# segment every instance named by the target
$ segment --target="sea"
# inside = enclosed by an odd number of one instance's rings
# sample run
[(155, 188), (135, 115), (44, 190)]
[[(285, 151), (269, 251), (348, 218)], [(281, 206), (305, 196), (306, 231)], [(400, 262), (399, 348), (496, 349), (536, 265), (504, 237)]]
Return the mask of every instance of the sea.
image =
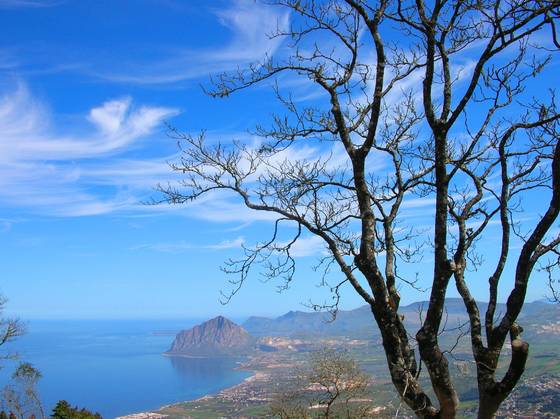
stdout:
[[(50, 412), (56, 403), (62, 399), (74, 405), (98, 412), (106, 419), (133, 413), (156, 409), (164, 405), (198, 398), (240, 383), (252, 373), (238, 369), (241, 359), (215, 359), (172, 357), (163, 356), (179, 330), (191, 327), (201, 321), (193, 320), (79, 320), (38, 320), (26, 322), (27, 333), (11, 343), (0, 347), (0, 356), (17, 352), (19, 360), (29, 362), (43, 374), (37, 387), (45, 412)], [(0, 388), (7, 384), (18, 361), (0, 360)]]

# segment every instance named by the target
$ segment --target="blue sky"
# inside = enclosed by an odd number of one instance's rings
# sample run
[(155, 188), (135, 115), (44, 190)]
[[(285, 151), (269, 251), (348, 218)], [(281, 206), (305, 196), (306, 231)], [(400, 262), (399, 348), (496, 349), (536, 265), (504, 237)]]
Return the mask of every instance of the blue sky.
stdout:
[[(295, 282), (289, 290), (278, 295), (274, 285), (253, 277), (227, 307), (218, 303), (220, 289), (228, 289), (227, 276), (218, 269), (222, 261), (239, 254), (241, 243), (252, 243), (271, 227), (268, 217), (251, 213), (226, 195), (180, 207), (156, 207), (144, 205), (158, 182), (174, 181), (166, 163), (177, 155), (176, 143), (166, 136), (165, 121), (189, 133), (205, 129), (209, 138), (252, 140), (246, 131), (275, 110), (272, 93), (265, 85), (221, 101), (205, 96), (199, 84), (206, 84), (210, 74), (235, 69), (287, 48), (280, 39), (268, 39), (267, 32), (277, 25), (286, 25), (290, 17), (285, 11), (248, 0), (199, 2), (174, 0), (79, 1), (75, 0), (0, 0), (0, 24), (4, 30), (0, 46), (0, 246), (2, 256), (0, 291), (9, 298), (9, 311), (24, 318), (107, 318), (202, 317), (223, 314), (239, 317), (252, 314), (278, 314), (302, 307), (310, 298), (318, 302), (327, 296), (311, 268), (322, 250), (318, 242), (306, 236), (296, 252), (299, 267)], [(409, 204), (411, 217), (426, 217), (428, 201)], [(316, 92), (291, 80), (302, 100), (317, 100)], [(362, 303), (354, 293), (345, 291), (342, 308), (354, 308)], [(404, 303), (424, 298), (409, 289), (403, 292)], [(529, 299), (543, 298), (545, 286), (532, 287)], [(430, 269), (428, 260), (422, 269)]]
[(167, 138), (164, 121), (189, 131), (207, 130), (212, 137), (242, 138), (266, 108), (258, 101), (241, 96), (227, 101), (213, 100), (204, 95), (199, 83), (205, 83), (212, 72), (232, 70), (279, 48), (279, 42), (269, 40), (263, 28), (287, 20), (285, 12), (245, 2), (142, 1), (0, 1), (0, 19), (6, 35), (0, 47), (0, 122), (3, 134), (2, 147), (0, 209), (0, 241), (3, 251), (1, 290), (10, 300), (9, 311), (23, 317), (198, 317), (224, 313), (237, 316), (255, 313), (276, 314), (301, 307), (308, 293), (316, 293), (315, 283), (309, 279), (283, 295), (276, 294), (274, 285), (254, 281), (225, 308), (218, 302), (220, 289), (227, 289), (227, 277), (218, 269), (222, 261), (237, 253), (242, 242), (258, 235), (264, 222), (241, 207), (224, 200), (182, 208), (152, 208), (141, 203), (153, 196), (155, 184), (171, 179), (167, 163), (178, 152), (174, 141)]

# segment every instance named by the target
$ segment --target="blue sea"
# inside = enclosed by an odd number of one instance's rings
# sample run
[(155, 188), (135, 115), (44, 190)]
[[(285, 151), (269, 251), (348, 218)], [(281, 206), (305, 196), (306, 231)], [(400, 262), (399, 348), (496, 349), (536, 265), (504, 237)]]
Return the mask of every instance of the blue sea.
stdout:
[[(9, 345), (0, 347), (2, 354), (17, 351), (20, 359), (31, 363), (40, 370), (42, 377), (38, 387), (45, 410), (49, 413), (58, 400), (65, 399), (70, 403), (101, 413), (104, 419), (157, 408), (165, 404), (194, 399), (209, 393), (214, 393), (243, 381), (251, 373), (236, 369), (240, 360), (166, 357), (161, 354), (168, 349), (177, 331), (193, 326), (197, 321), (183, 321), (160, 320), (154, 321), (121, 320), (117, 321), (32, 321), (27, 323), (27, 333)], [(0, 385), (5, 385), (16, 363), (11, 361), (3, 361), (0, 373)]]

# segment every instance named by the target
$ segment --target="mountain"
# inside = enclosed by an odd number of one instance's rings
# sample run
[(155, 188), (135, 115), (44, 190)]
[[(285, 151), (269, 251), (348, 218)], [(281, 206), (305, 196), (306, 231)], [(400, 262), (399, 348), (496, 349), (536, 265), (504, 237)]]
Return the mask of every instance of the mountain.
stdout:
[[(335, 320), (332, 320), (329, 314), (320, 312), (291, 311), (277, 318), (255, 317), (250, 317), (243, 323), (243, 327), (253, 336), (289, 336), (294, 337), (327, 335), (328, 336), (347, 336), (374, 339), (379, 338), (380, 334), (369, 307), (363, 306), (353, 310), (340, 310)], [(532, 325), (560, 321), (560, 305), (547, 303), (542, 301), (536, 301), (530, 303), (526, 303), (519, 318), (520, 324), (530, 326), (525, 330), (531, 334)], [(447, 328), (453, 328), (468, 320), (467, 314), (462, 299), (458, 298), (446, 298), (444, 319), (447, 323)], [(405, 324), (412, 329), (420, 327), (421, 318), (424, 318), (428, 304), (427, 300), (400, 307), (399, 313), (404, 316)], [(506, 310), (505, 304), (498, 304), (496, 308), (496, 317), (499, 318)], [(478, 302), (482, 318), (487, 308), (487, 302)]]
[(177, 334), (169, 350), (166, 354), (171, 355), (194, 356), (231, 356), (247, 354), (253, 349), (255, 340), (245, 329), (224, 317), (219, 316), (187, 330), (183, 330)]
[[(167, 355), (197, 356), (238, 356), (250, 354), (256, 349), (271, 350), (271, 345), (263, 341), (262, 337), (284, 337), (296, 339), (301, 338), (306, 339), (311, 337), (342, 336), (362, 339), (379, 340), (380, 334), (369, 307), (363, 306), (353, 310), (340, 310), (334, 322), (328, 313), (314, 312), (291, 311), (277, 318), (251, 317), (240, 326), (221, 316), (215, 318), (177, 334)], [(526, 303), (518, 321), (525, 329), (525, 336), (531, 338), (543, 338), (552, 333), (560, 334), (560, 305), (538, 301)], [(451, 298), (445, 301), (445, 312), (443, 322), (447, 329), (454, 330), (469, 320), (461, 299)], [(399, 313), (403, 316), (406, 325), (412, 333), (419, 328), (427, 307), (428, 302), (417, 302), (400, 308)], [(498, 304), (496, 310), (497, 320), (506, 311), (505, 304)], [(482, 318), (488, 303), (478, 302)], [(294, 345), (298, 345), (290, 341)]]
[(334, 322), (328, 313), (318, 312), (291, 311), (277, 318), (255, 317), (250, 317), (243, 323), (243, 327), (254, 336), (290, 336), (294, 337), (303, 336), (330, 336), (343, 335), (347, 336), (360, 335), (365, 336), (372, 335), (372, 316), (371, 311), (367, 305), (353, 310), (346, 311), (340, 310), (337, 315), (336, 319)]

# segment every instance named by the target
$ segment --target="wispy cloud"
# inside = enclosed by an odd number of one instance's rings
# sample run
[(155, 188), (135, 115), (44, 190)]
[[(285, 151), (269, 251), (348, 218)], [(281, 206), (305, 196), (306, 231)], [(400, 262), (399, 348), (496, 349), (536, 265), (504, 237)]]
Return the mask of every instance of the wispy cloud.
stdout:
[(24, 220), (17, 218), (0, 218), (0, 233), (9, 232), (14, 224), (22, 222)]
[[(169, 170), (163, 161), (157, 160), (150, 162), (127, 160), (120, 156), (138, 146), (140, 140), (154, 134), (162, 121), (177, 114), (177, 110), (172, 108), (145, 106), (135, 106), (131, 98), (122, 98), (109, 101), (91, 109), (88, 115), (84, 115), (82, 123), (63, 134), (52, 123), (52, 119), (46, 106), (34, 98), (24, 83), (18, 80), (13, 90), (0, 97), (0, 195), (0, 203), (42, 213), (69, 216), (101, 214), (139, 204), (131, 179), (148, 181), (148, 175), (156, 176)], [(113, 188), (110, 194), (94, 191), (94, 186), (104, 184)]]
[(230, 194), (214, 193), (209, 193), (188, 205), (184, 209), (184, 214), (192, 218), (213, 222), (228, 223), (236, 223), (240, 222), (247, 225), (256, 221), (274, 221), (279, 217), (271, 212), (251, 210), (244, 205), (239, 198)]
[[(168, 161), (176, 159), (176, 155), (157, 155), (146, 139), (157, 134), (163, 120), (173, 117), (179, 111), (171, 108), (136, 105), (130, 97), (109, 100), (86, 113), (77, 124), (73, 124), (62, 133), (46, 105), (34, 97), (24, 82), (18, 81), (11, 90), (0, 96), (0, 166), (0, 204), (34, 213), (66, 217), (96, 215), (120, 212), (142, 216), (163, 215), (173, 213), (196, 219), (220, 223), (236, 223), (247, 226), (257, 221), (270, 221), (277, 218), (274, 214), (249, 210), (235, 195), (209, 194), (185, 206), (156, 205), (147, 207), (142, 202), (155, 194), (154, 187), (159, 183), (173, 182), (179, 179), (169, 168)], [(319, 149), (304, 147), (275, 157), (279, 159), (313, 159), (322, 154)], [(225, 134), (228, 138), (233, 134)]]
[[(217, 243), (205, 244), (182, 241), (147, 244), (143, 244), (130, 248), (130, 250), (138, 251), (145, 250), (167, 253), (177, 254), (195, 250), (217, 250), (240, 249), (246, 244), (245, 238), (240, 236), (234, 239), (226, 240)], [(295, 258), (301, 258), (326, 254), (326, 247), (324, 241), (317, 236), (301, 237), (291, 246), (290, 255)], [(279, 245), (284, 245), (288, 243), (279, 243)], [(251, 247), (250, 243), (248, 246)]]
[(326, 243), (320, 237), (316, 236), (311, 236), (307, 237), (303, 237), (298, 239), (290, 249), (290, 253), (293, 258), (298, 258), (321, 255), (321, 254), (325, 255), (327, 252)]
[(17, 59), (15, 57), (13, 53), (14, 52), (9, 49), (7, 49), (3, 48), (5, 49), (0, 49), (0, 70), (11, 70), (18, 67), (19, 63)]
[[(201, 220), (247, 226), (256, 221), (271, 221), (277, 218), (275, 214), (249, 210), (236, 196), (215, 193), (206, 195), (198, 200), (185, 206), (172, 206), (166, 205), (146, 206), (141, 203), (154, 194), (155, 184), (177, 181), (179, 177), (169, 169), (168, 161), (177, 159), (175, 155), (157, 155), (146, 139), (157, 134), (162, 121), (177, 114), (177, 110), (171, 108), (136, 105), (130, 97), (113, 99), (91, 109), (62, 133), (46, 105), (35, 98), (23, 81), (18, 81), (11, 90), (0, 96), (0, 167), (0, 204), (34, 213), (67, 217), (125, 212), (139, 216), (163, 215), (173, 213)], [(332, 164), (339, 164), (339, 152), (331, 153), (320, 148), (307, 146), (288, 150), (275, 156), (272, 165), (279, 165), (282, 161), (309, 160), (330, 156)], [(223, 134), (229, 138), (232, 134)]]
[(63, 2), (61, 0), (55, 1), (57, 0), (0, 0), (0, 9), (5, 8), (3, 9), (14, 8), (41, 8), (50, 7), (58, 5)]
[(245, 242), (244, 237), (239, 237), (232, 240), (226, 240), (213, 244), (198, 244), (182, 241), (170, 243), (165, 243), (145, 244), (133, 247), (131, 250), (151, 250), (166, 253), (182, 253), (191, 250), (199, 249), (218, 250), (223, 250), (237, 248), (241, 248)]
[(152, 132), (163, 120), (177, 114), (176, 110), (169, 108), (142, 106), (138, 108), (131, 107), (131, 98), (123, 98), (107, 102), (91, 110), (88, 117), (91, 124), (85, 136), (77, 136), (57, 135), (50, 125), (48, 111), (38, 101), (33, 98), (25, 85), (19, 82), (15, 90), (4, 95), (0, 100), (0, 127), (3, 134), (0, 138), (1, 161), (67, 160), (96, 157), (120, 151)]
[(282, 42), (282, 38), (271, 38), (269, 32), (277, 28), (286, 29), (289, 23), (289, 13), (272, 6), (249, 0), (233, 0), (228, 8), (217, 10), (214, 13), (220, 24), (228, 28), (231, 32), (231, 39), (225, 45), (213, 48), (198, 49), (186, 48), (175, 52), (172, 56), (154, 61), (140, 63), (134, 62), (121, 62), (119, 71), (114, 71), (113, 65), (108, 69), (95, 70), (94, 75), (101, 78), (115, 82), (120, 82), (144, 84), (153, 84), (170, 83), (207, 76), (212, 73), (231, 71), (262, 59), (278, 50)]

